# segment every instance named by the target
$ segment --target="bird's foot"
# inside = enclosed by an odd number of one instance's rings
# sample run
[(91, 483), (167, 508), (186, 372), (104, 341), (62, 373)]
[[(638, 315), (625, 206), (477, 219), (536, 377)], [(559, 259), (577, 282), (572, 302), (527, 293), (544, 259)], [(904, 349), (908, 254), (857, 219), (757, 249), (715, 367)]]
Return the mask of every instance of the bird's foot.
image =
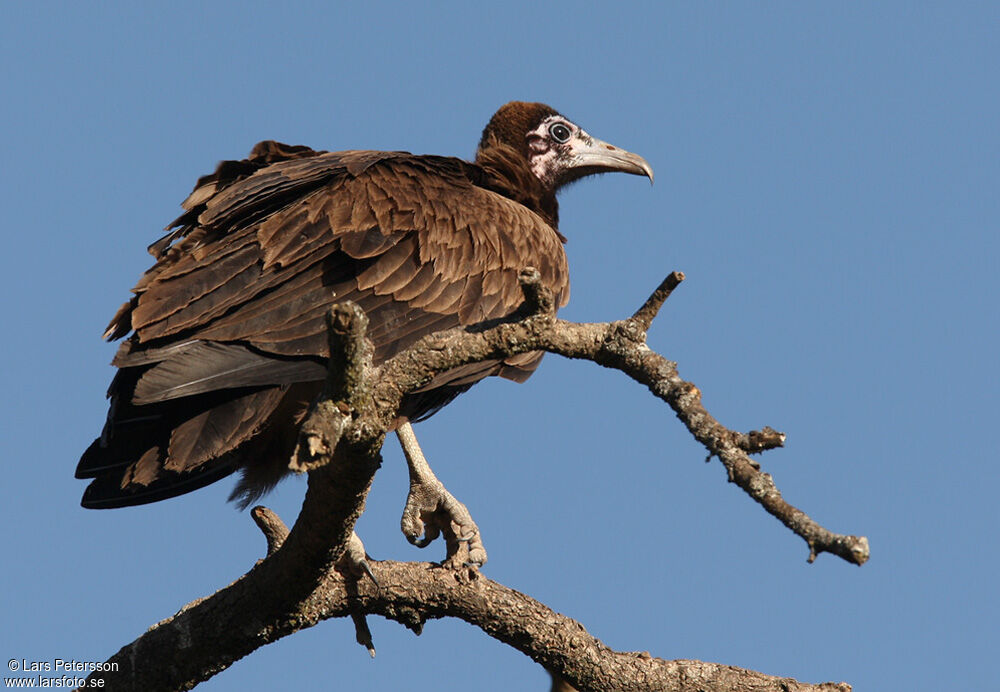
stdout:
[(359, 579), (366, 575), (370, 578), (377, 588), (381, 587), (371, 568), (363, 543), (356, 533), (353, 531), (343, 554), (335, 566), (337, 570), (353, 579)]
[(448, 567), (480, 566), (486, 563), (487, 557), (479, 529), (465, 505), (459, 501), (431, 473), (430, 477), (411, 478), (410, 489), (401, 522), (402, 531), (410, 543), (422, 548), (427, 546), (440, 535), (444, 536), (447, 549), (447, 557), (443, 564)]
[(435, 476), (421, 450), (409, 421), (404, 419), (399, 422), (396, 432), (409, 466), (410, 487), (401, 522), (402, 531), (410, 543), (422, 548), (430, 544), (434, 539), (443, 534), (446, 542), (447, 554), (443, 566), (455, 569), (466, 567), (476, 568), (486, 563), (487, 556), (479, 530), (465, 505), (456, 499)]

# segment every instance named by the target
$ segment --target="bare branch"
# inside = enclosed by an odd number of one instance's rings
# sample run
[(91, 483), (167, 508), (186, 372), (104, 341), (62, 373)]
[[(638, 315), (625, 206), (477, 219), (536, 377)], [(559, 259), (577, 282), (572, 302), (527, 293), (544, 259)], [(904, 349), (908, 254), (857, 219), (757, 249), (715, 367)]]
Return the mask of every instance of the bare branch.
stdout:
[(637, 323), (643, 331), (647, 331), (664, 303), (673, 291), (685, 278), (683, 272), (675, 271), (669, 274), (634, 315), (630, 318)]
[(287, 527), (277, 514), (263, 506), (257, 506), (251, 509), (251, 516), (264, 535), (267, 542), (267, 555), (270, 556), (279, 549), (284, 542), (288, 535), (289, 531)]
[(528, 317), (517, 323), (505, 323), (480, 332), (448, 331), (426, 337), (402, 354), (382, 364), (378, 398), (389, 401), (420, 387), (435, 375), (459, 366), (492, 358), (499, 359), (534, 350), (544, 350), (571, 358), (584, 359), (618, 370), (648, 387), (653, 394), (667, 403), (696, 439), (704, 445), (710, 456), (717, 456), (725, 467), (729, 478), (807, 543), (811, 562), (820, 552), (830, 552), (854, 564), (862, 565), (870, 556), (867, 538), (834, 533), (820, 526), (807, 515), (784, 500), (769, 474), (761, 472), (759, 462), (748, 457), (748, 452), (759, 452), (783, 443), (784, 435), (770, 428), (748, 434), (732, 431), (720, 424), (702, 405), (700, 389), (679, 377), (676, 364), (648, 348), (644, 326), (684, 275), (675, 271), (664, 281), (632, 319), (617, 322), (584, 324)]
[[(694, 385), (681, 379), (674, 363), (651, 351), (646, 351), (635, 365), (630, 358), (621, 369), (635, 379), (646, 384), (654, 394), (668, 403), (695, 438), (705, 446), (710, 455), (717, 456), (726, 468), (729, 479), (745, 491), (766, 510), (807, 542), (811, 563), (820, 552), (829, 552), (857, 565), (865, 564), (870, 555), (868, 540), (863, 537), (836, 534), (820, 526), (807, 515), (784, 500), (771, 475), (761, 471), (759, 463), (749, 458), (744, 448), (751, 443), (751, 435), (745, 438), (721, 425), (701, 404), (701, 391)], [(765, 434), (764, 440), (778, 440), (774, 435)]]
[(769, 426), (765, 426), (762, 430), (745, 433), (741, 433), (734, 435), (734, 443), (741, 449), (749, 454), (758, 453), (777, 448), (783, 447), (786, 439), (785, 433), (777, 431)]
[[(770, 428), (743, 434), (726, 429), (704, 409), (698, 388), (680, 378), (676, 365), (645, 345), (648, 326), (683, 274), (671, 274), (630, 320), (582, 325), (555, 319), (553, 296), (542, 288), (536, 271), (520, 275), (526, 303), (515, 318), (465, 331), (457, 330), (430, 335), (376, 368), (372, 367), (362, 311), (351, 303), (335, 307), (329, 315), (330, 369), (324, 392), (304, 422), (292, 467), (310, 472), (303, 508), (290, 533), (270, 510), (255, 508), (252, 515), (268, 540), (268, 556), (232, 585), (207, 598), (196, 600), (111, 657), (119, 672), (95, 672), (91, 677), (104, 677), (109, 690), (187, 690), (261, 646), (330, 617), (353, 617), (358, 641), (375, 652), (365, 614), (380, 614), (418, 632), (428, 619), (457, 616), (526, 654), (579, 690), (849, 690), (845, 683), (815, 686), (722, 665), (692, 661), (666, 661), (641, 654), (614, 652), (586, 632), (582, 625), (517, 592), (489, 580), (473, 569), (445, 569), (424, 563), (369, 562), (353, 530), (380, 459), (385, 433), (393, 428), (401, 399), (443, 372), (462, 365), (542, 350), (620, 370), (667, 403), (695, 438), (726, 467), (728, 478), (809, 544), (810, 560), (827, 551), (860, 566), (869, 558), (867, 538), (831, 533), (782, 498), (772, 479), (749, 455), (782, 445), (785, 435)], [(367, 572), (372, 581), (356, 578)]]
[[(329, 573), (297, 611), (295, 630), (313, 626), (324, 619), (349, 616), (356, 619), (370, 613), (394, 620), (419, 633), (427, 621), (447, 617), (457, 617), (518, 650), (557, 674), (581, 692), (647, 691), (710, 692), (749, 689), (756, 691), (850, 691), (846, 683), (814, 685), (725, 665), (686, 660), (664, 660), (643, 652), (616, 652), (588, 633), (580, 623), (529, 597), (471, 571), (458, 580), (455, 572), (427, 563), (404, 563), (388, 561), (372, 563), (383, 585), (380, 589), (369, 582), (352, 582), (336, 572)], [(169, 690), (190, 688), (157, 676), (165, 674), (162, 666), (152, 672), (144, 666), (147, 646), (165, 646), (166, 637), (175, 644), (194, 637), (164, 659), (189, 657), (202, 642), (202, 619), (219, 615), (211, 603), (244, 583), (240, 582), (165, 621), (111, 659), (119, 664), (119, 673), (95, 673), (92, 677), (104, 676), (106, 690)], [(232, 638), (241, 636), (240, 630), (260, 615), (230, 610), (227, 624)], [(290, 633), (285, 623), (259, 622), (253, 633), (269, 641)], [(370, 646), (370, 633), (366, 625), (358, 630), (358, 640)], [(155, 634), (165, 641), (136, 645)], [(216, 639), (214, 646), (226, 646), (230, 643)]]
[(296, 472), (309, 471), (328, 463), (355, 411), (365, 402), (368, 389), (366, 375), (370, 365), (370, 349), (365, 340), (368, 319), (359, 306), (349, 301), (331, 307), (326, 317), (330, 358), (323, 393), (302, 425), (296, 450), (289, 467)]

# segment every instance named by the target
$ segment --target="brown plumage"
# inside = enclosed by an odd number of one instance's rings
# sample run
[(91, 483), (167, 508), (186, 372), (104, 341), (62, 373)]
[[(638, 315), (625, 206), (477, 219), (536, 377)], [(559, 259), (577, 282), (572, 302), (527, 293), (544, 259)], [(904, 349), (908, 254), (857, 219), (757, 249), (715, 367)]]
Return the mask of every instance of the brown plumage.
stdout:
[[(245, 504), (272, 486), (285, 473), (300, 421), (324, 379), (327, 348), (323, 315), (332, 303), (352, 299), (368, 313), (377, 364), (429, 333), (506, 316), (522, 301), (517, 276), (523, 267), (535, 266), (561, 306), (569, 299), (569, 282), (555, 194), (560, 185), (589, 173), (614, 170), (653, 176), (641, 158), (592, 138), (546, 105), (514, 102), (501, 108), (485, 128), (475, 163), (444, 157), (369, 151), (325, 152), (273, 142), (258, 143), (246, 160), (221, 162), (214, 173), (200, 179), (167, 235), (149, 247), (156, 260), (111, 321), (106, 338), (126, 337), (112, 363), (120, 368), (109, 389), (111, 405), (104, 431), (81, 457), (76, 476), (94, 479), (84, 493), (84, 507), (107, 508), (150, 502), (185, 493), (241, 469), (244, 477), (234, 492)], [(538, 365), (540, 352), (498, 362), (486, 362), (444, 374), (405, 400), (399, 416), (414, 420), (426, 417), (480, 379), (493, 374), (523, 382)]]

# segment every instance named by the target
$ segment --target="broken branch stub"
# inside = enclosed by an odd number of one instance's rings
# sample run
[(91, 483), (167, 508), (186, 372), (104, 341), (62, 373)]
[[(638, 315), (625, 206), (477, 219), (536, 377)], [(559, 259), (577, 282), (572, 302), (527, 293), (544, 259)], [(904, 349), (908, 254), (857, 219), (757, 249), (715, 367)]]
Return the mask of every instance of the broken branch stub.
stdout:
[(297, 444), (289, 466), (294, 472), (307, 472), (329, 463), (337, 446), (354, 416), (364, 405), (370, 386), (368, 379), (371, 361), (371, 347), (366, 338), (368, 319), (363, 310), (355, 303), (348, 301), (332, 306), (326, 316), (329, 352), (327, 374), (323, 390), (301, 427)]

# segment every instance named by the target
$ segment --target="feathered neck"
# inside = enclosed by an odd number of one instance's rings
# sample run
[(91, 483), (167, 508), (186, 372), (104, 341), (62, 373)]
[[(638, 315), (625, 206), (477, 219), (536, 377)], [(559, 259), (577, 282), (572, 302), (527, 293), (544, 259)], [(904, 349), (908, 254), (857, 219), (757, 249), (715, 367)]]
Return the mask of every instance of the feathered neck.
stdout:
[[(554, 191), (547, 188), (532, 172), (523, 152), (516, 149), (495, 139), (481, 143), (475, 162), (484, 174), (483, 186), (519, 203), (532, 210), (544, 219), (558, 233), (558, 202)], [(560, 233), (560, 237), (565, 243), (565, 239)]]

